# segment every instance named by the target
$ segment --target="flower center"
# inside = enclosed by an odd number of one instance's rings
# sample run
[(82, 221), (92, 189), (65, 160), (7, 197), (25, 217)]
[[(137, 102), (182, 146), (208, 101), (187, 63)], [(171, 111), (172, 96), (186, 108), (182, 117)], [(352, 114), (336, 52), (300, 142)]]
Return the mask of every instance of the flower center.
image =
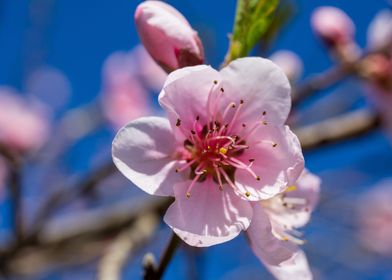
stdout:
[[(192, 181), (186, 192), (186, 196), (190, 197), (192, 189), (197, 182), (203, 182), (209, 175), (216, 182), (220, 190), (223, 190), (223, 185), (227, 184), (234, 189), (237, 189), (235, 182), (235, 173), (238, 168), (246, 171), (259, 182), (261, 179), (251, 168), (256, 159), (250, 158), (245, 161), (239, 159), (246, 149), (250, 149), (246, 140), (262, 125), (268, 125), (265, 120), (258, 122), (251, 127), (247, 127), (245, 123), (238, 125), (238, 120), (245, 104), (244, 100), (240, 100), (237, 104), (234, 102), (229, 103), (222, 114), (219, 109), (219, 102), (220, 96), (224, 93), (224, 89), (220, 88), (218, 94), (213, 91), (218, 82), (214, 80), (214, 84), (209, 95), (207, 103), (207, 123), (201, 123), (200, 117), (196, 115), (192, 128), (188, 131), (182, 127), (180, 118), (178, 119), (176, 125), (187, 137), (183, 144), (187, 155), (185, 164), (176, 169), (176, 172), (181, 172), (186, 170), (190, 170), (189, 177)], [(247, 192), (243, 195), (249, 197), (251, 193)], [(264, 110), (261, 117), (265, 117), (266, 113)], [(233, 132), (235, 127), (238, 133)]]

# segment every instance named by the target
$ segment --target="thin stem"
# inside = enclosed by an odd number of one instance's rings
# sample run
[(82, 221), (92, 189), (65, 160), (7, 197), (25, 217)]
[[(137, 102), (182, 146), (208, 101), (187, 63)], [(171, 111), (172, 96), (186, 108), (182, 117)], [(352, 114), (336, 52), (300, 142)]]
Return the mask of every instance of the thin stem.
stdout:
[(166, 248), (162, 256), (156, 272), (156, 279), (161, 279), (164, 273), (174, 254), (180, 243), (180, 238), (174, 233), (172, 233), (172, 236), (167, 247)]
[(21, 166), (20, 155), (0, 143), (0, 153), (5, 159), (9, 168), (10, 173), (9, 182), (10, 192), (12, 204), (11, 219), (13, 222), (13, 229), (15, 237), (18, 243), (23, 239), (23, 220), (22, 197), (22, 193), (21, 174), (20, 170)]
[(180, 239), (174, 232), (163, 254), (157, 267), (154, 266), (153, 262), (149, 263), (149, 265), (145, 265), (144, 270), (144, 280), (160, 280), (162, 277), (168, 265), (172, 259), (173, 256), (180, 243)]

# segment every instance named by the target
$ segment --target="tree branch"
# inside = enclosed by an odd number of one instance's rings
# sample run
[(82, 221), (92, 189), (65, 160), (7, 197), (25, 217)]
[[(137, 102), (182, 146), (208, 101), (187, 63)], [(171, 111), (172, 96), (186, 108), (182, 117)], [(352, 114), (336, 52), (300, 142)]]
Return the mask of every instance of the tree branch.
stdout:
[(312, 149), (326, 144), (335, 142), (344, 139), (348, 139), (355, 136), (361, 135), (371, 130), (380, 126), (380, 119), (377, 114), (367, 109), (362, 109), (322, 121), (318, 123), (293, 130), (298, 137), (304, 150)]

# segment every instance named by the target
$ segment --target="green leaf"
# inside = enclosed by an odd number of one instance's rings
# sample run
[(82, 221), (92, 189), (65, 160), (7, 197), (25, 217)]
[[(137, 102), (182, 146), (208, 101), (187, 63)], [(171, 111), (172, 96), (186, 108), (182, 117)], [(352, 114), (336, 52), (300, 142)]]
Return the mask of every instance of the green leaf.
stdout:
[(235, 20), (232, 37), (231, 36), (230, 48), (226, 57), (225, 64), (237, 58), (246, 56), (253, 48), (267, 30), (272, 22), (274, 13), (279, 3), (279, 0), (238, 0)]

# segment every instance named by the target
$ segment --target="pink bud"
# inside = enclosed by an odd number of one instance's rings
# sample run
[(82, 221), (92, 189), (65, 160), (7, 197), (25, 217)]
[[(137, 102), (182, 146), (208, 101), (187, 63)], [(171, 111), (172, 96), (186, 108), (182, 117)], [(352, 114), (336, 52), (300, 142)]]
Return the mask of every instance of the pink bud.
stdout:
[(318, 8), (313, 12), (311, 20), (312, 27), (315, 32), (319, 36), (324, 40), (327, 45), (331, 45), (333, 46), (341, 44), (345, 44), (351, 42), (353, 38), (355, 32), (355, 28), (354, 24), (348, 15), (343, 11), (335, 7), (329, 6), (324, 6)]
[(384, 48), (392, 44), (392, 11), (388, 10), (381, 10), (375, 17), (369, 26), (367, 34), (367, 44), (370, 49), (379, 49)]
[(303, 64), (301, 59), (298, 55), (293, 52), (286, 50), (281, 50), (274, 53), (270, 56), (270, 60), (272, 61), (280, 67), (283, 71), (290, 81), (294, 81), (298, 79), (301, 75), (303, 70)]
[(157, 63), (168, 72), (187, 66), (202, 64), (204, 60), (204, 53), (202, 44), (196, 32), (190, 25), (181, 13), (169, 5), (160, 1), (145, 1), (138, 6), (135, 13), (135, 20), (137, 29), (142, 42), (147, 50)]

